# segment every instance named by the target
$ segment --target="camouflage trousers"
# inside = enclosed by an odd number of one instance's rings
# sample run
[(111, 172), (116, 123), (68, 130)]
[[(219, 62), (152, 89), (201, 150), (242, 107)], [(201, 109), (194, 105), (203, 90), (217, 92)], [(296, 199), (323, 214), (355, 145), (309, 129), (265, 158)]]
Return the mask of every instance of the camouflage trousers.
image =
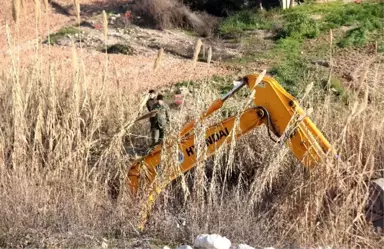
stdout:
[(161, 143), (164, 138), (164, 129), (156, 127), (152, 127), (151, 130), (151, 146), (154, 146)]

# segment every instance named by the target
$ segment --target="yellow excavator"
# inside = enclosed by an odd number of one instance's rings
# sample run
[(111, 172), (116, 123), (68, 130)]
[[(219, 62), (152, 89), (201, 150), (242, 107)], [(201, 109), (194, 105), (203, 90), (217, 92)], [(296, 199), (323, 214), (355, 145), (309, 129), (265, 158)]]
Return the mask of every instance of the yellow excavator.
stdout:
[[(298, 101), (281, 87), (275, 79), (265, 75), (265, 71), (260, 74), (251, 74), (242, 78), (231, 91), (221, 98), (216, 100), (200, 117), (197, 121), (193, 120), (185, 124), (181, 130), (177, 139), (173, 142), (165, 142), (156, 146), (145, 156), (134, 161), (128, 172), (128, 186), (133, 195), (137, 194), (139, 190), (149, 194), (148, 199), (142, 210), (140, 223), (138, 227), (142, 231), (156, 198), (165, 187), (174, 180), (195, 166), (197, 162), (201, 161), (214, 154), (223, 144), (227, 144), (254, 129), (263, 125), (267, 127), (268, 133), (273, 140), (271, 133), (278, 137), (280, 142), (285, 142), (295, 157), (305, 166), (309, 168), (316, 166), (328, 158), (338, 156), (328, 141), (306, 114), (304, 110), (300, 107)], [(251, 101), (255, 104), (238, 115), (228, 118), (214, 125), (208, 127), (205, 132), (205, 137), (202, 143), (196, 141), (195, 128), (198, 122), (202, 122), (223, 106), (224, 102), (244, 86), (248, 87), (251, 92)], [(376, 190), (375, 210), (370, 213), (370, 219), (376, 224), (382, 224), (384, 220), (383, 206), (384, 200), (383, 179), (378, 179), (375, 186), (379, 186)], [(177, 153), (177, 162), (172, 165), (166, 161), (161, 161), (166, 153), (173, 155)], [(137, 119), (137, 121), (147, 118), (156, 112), (152, 112)]]

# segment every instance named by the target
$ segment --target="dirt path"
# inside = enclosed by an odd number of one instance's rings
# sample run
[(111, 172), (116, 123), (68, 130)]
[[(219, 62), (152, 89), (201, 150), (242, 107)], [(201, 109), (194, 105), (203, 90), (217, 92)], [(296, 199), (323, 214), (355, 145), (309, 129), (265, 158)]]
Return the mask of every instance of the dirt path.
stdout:
[(363, 47), (365, 48), (345, 49), (340, 49), (334, 56), (334, 73), (343, 79), (344, 83), (348, 88), (359, 91), (364, 88), (365, 84), (370, 86), (377, 85), (383, 87), (384, 76), (384, 72), (381, 70), (383, 65), (383, 57), (376, 53), (374, 47)]

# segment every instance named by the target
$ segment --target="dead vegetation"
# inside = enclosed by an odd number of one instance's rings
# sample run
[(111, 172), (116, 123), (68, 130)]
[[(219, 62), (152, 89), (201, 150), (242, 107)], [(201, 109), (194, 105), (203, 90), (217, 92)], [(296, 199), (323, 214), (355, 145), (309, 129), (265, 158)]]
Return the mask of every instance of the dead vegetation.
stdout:
[[(133, 155), (127, 152), (129, 147), (146, 147), (148, 128), (145, 122), (134, 125), (133, 121), (142, 113), (144, 95), (132, 94), (132, 89), (120, 85), (121, 71), (108, 65), (106, 56), (97, 78), (89, 76), (90, 72), (80, 52), (73, 48), (70, 69), (46, 63), (41, 50), (37, 51), (33, 67), (18, 67), (21, 58), (11, 50), (12, 63), (6, 65), (0, 75), (0, 203), (0, 247), (100, 246), (105, 239), (110, 241), (138, 237), (135, 227), (143, 199), (132, 199), (125, 188), (126, 173)], [(384, 240), (364, 218), (369, 180), (383, 175), (384, 126), (383, 91), (375, 77), (354, 94), (364, 93), (356, 102), (343, 106), (333, 98), (331, 92), (310, 92), (302, 101), (303, 105), (315, 108), (311, 117), (336, 148), (341, 159), (329, 158), (328, 162), (308, 172), (291, 155), (285, 145), (275, 144), (270, 140), (264, 128), (256, 130), (235, 143), (223, 148), (213, 157), (198, 164), (196, 168), (169, 186), (159, 197), (145, 233), (169, 240), (171, 236), (176, 241), (189, 241), (199, 233), (214, 232), (255, 246), (296, 247), (314, 247), (318, 245), (354, 248), (381, 248)], [(188, 120), (196, 117), (220, 94), (210, 79), (194, 85), (186, 85), (194, 92), (183, 107), (172, 115), (170, 138)], [(215, 115), (196, 132), (198, 139), (209, 124), (221, 120), (230, 113), (235, 114), (242, 111), (246, 98), (238, 98), (227, 102), (225, 111)], [(109, 179), (117, 179), (121, 186), (121, 192), (116, 203), (109, 199)], [(374, 75), (382, 64), (373, 64), (365, 70)], [(171, 164), (176, 158), (166, 154), (164, 159)]]
[[(143, 97), (129, 94), (129, 90), (120, 88), (108, 89), (103, 75), (91, 85), (86, 79), (86, 69), (82, 67), (82, 59), (74, 52), (72, 71), (59, 71), (52, 67), (46, 69), (38, 62), (34, 68), (19, 71), (11, 66), (1, 75), (1, 87), (0, 165), (1, 233), (1, 246), (49, 246), (56, 234), (70, 234), (80, 236), (91, 234), (97, 242), (103, 237), (119, 239), (137, 236), (133, 226), (138, 220), (137, 214), (142, 200), (132, 201), (125, 189), (125, 173), (132, 157), (124, 149), (131, 145), (146, 146), (147, 127), (145, 122), (138, 124), (132, 123), (141, 110)], [(364, 218), (364, 207), (367, 197), (367, 182), (373, 177), (379, 176), (382, 165), (384, 147), (382, 94), (368, 104), (366, 97), (348, 107), (338, 107), (331, 97), (312, 92), (302, 102), (315, 108), (312, 117), (336, 147), (342, 160), (338, 161), (333, 158), (319, 168), (306, 172), (284, 145), (274, 144), (270, 141), (264, 129), (257, 130), (237, 142), (220, 150), (218, 154), (206, 162), (199, 163), (193, 171), (173, 184), (160, 196), (150, 220), (147, 233), (166, 239), (172, 234), (176, 241), (188, 240), (201, 232), (214, 232), (253, 245), (307, 246), (324, 245), (372, 248), (379, 248), (383, 241)], [(179, 130), (180, 126), (203, 110), (219, 94), (210, 81), (194, 87), (194, 95), (172, 118), (171, 132)], [(123, 190), (117, 202), (111, 202), (108, 196), (108, 179), (118, 176)], [(228, 103), (228, 111), (234, 113), (239, 112), (247, 99), (236, 99)], [(224, 114), (216, 114), (209, 123), (221, 120)], [(376, 88), (366, 88), (364, 92), (375, 91), (383, 92)], [(207, 124), (198, 130), (197, 137), (204, 131)], [(111, 72), (116, 81), (118, 76)], [(40, 234), (36, 238), (30, 234)], [(334, 195), (326, 197), (333, 191)]]
[(205, 13), (199, 13), (191, 11), (189, 8), (177, 0), (138, 0), (133, 7), (134, 12), (144, 18), (145, 20), (159, 29), (179, 28), (183, 28), (190, 29), (196, 32), (201, 36), (207, 36), (211, 35), (218, 23), (217, 19)]

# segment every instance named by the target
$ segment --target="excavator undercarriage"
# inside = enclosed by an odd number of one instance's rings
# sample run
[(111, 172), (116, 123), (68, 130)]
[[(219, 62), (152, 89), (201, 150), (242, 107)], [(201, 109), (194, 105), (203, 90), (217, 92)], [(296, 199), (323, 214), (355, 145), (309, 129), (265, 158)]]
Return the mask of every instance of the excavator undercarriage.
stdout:
[[(167, 141), (157, 146), (145, 156), (135, 161), (129, 169), (128, 174), (128, 186), (134, 196), (139, 190), (150, 194), (142, 211), (139, 229), (143, 230), (151, 209), (158, 195), (171, 182), (194, 167), (198, 161), (201, 161), (214, 154), (223, 144), (227, 144), (256, 128), (265, 125), (269, 135), (274, 142), (284, 143), (288, 146), (295, 157), (306, 167), (310, 169), (316, 166), (332, 157), (339, 157), (328, 141), (306, 114), (295, 98), (283, 89), (273, 78), (265, 76), (265, 71), (260, 74), (252, 74), (245, 77), (225, 96), (217, 100), (201, 115), (199, 120), (193, 120), (185, 124), (181, 130), (178, 137), (172, 142)], [(251, 92), (251, 101), (253, 101), (253, 107), (246, 106), (240, 114), (229, 118), (207, 128), (205, 132), (205, 140), (198, 145), (195, 140), (196, 139), (195, 128), (197, 124), (202, 122), (222, 107), (225, 101), (243, 87), (248, 87)], [(367, 218), (372, 221), (375, 226), (384, 226), (384, 179), (378, 179), (373, 182), (371, 199), (367, 207)], [(175, 164), (165, 160), (163, 155), (167, 153), (171, 155), (178, 155)], [(151, 113), (140, 117), (137, 121), (147, 118), (155, 113)], [(272, 134), (277, 140), (273, 139)]]

